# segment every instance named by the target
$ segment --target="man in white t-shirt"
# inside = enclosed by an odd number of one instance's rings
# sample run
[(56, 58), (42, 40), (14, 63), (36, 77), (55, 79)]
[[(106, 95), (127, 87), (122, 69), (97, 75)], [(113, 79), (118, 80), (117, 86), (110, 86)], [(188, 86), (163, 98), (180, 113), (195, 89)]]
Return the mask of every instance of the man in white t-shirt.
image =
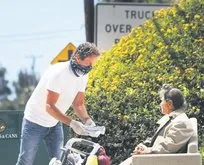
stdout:
[[(87, 73), (91, 70), (92, 66), (96, 61), (100, 54), (98, 50), (95, 45), (87, 42), (78, 46), (72, 57), (70, 61), (58, 63), (49, 67), (48, 69), (41, 78), (37, 86), (28, 101), (25, 109), (24, 116), (22, 124), (21, 139), (20, 150), (18, 158), (16, 165), (32, 165), (34, 161), (40, 142), (44, 139), (47, 146), (50, 159), (51, 158), (55, 157), (58, 159), (60, 158), (61, 152), (60, 148), (63, 147), (63, 132), (62, 123), (66, 124), (72, 128), (74, 132), (80, 135), (87, 135), (83, 128), (84, 125), (90, 125), (95, 126), (95, 124), (88, 114), (85, 106), (84, 99), (85, 95), (84, 94), (88, 78)], [(77, 121), (66, 115), (65, 113), (70, 106), (72, 106), (75, 113), (80, 118), (82, 122)]]

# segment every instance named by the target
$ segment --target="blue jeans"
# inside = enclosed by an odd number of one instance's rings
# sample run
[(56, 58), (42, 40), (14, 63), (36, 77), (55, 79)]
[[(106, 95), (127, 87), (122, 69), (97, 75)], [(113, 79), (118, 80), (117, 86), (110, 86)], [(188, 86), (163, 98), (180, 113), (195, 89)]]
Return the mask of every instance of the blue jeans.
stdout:
[(44, 127), (37, 124), (29, 121), (25, 119), (24, 118), (22, 124), (21, 137), (20, 150), (18, 158), (17, 163), (16, 165), (32, 165), (34, 161), (37, 151), (42, 140), (44, 140), (47, 147), (48, 152), (49, 156), (50, 159), (54, 157), (58, 159), (60, 158), (62, 152), (60, 148), (62, 148), (64, 143), (64, 137), (62, 125), (60, 122), (57, 125), (53, 127)]

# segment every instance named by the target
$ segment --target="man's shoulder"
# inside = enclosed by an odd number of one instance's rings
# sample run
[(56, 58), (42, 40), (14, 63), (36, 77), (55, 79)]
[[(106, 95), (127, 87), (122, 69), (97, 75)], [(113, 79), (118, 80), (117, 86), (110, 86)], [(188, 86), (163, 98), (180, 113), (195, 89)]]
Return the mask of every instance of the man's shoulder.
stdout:
[(175, 121), (183, 121), (184, 122), (189, 121), (189, 119), (187, 115), (185, 114), (187, 113), (181, 113), (180, 115), (176, 116)]
[(181, 114), (175, 118), (174, 122), (173, 120), (173, 125), (177, 127), (184, 128), (191, 128), (192, 126), (192, 124), (190, 120), (186, 114), (184, 113)]
[(54, 72), (59, 73), (64, 70), (68, 70), (68, 63), (70, 62), (65, 61), (67, 62), (61, 62), (51, 65), (50, 66), (47, 71), (49, 72), (56, 73)]

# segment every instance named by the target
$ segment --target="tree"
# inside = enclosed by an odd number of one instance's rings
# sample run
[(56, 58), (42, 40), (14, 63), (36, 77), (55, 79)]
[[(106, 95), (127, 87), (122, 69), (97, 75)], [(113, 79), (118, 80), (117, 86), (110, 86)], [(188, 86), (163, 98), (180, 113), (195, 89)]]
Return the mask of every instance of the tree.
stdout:
[(9, 81), (5, 80), (6, 69), (4, 67), (0, 66), (0, 101), (6, 100), (8, 99), (8, 95), (12, 94), (11, 93), (11, 91), (9, 87), (8, 86), (8, 82)]
[(5, 68), (1, 66), (0, 67), (0, 110), (2, 110), (13, 109), (11, 101), (8, 98), (8, 97), (11, 93), (11, 89), (8, 86), (9, 81), (5, 79), (6, 72), (6, 68)]
[(13, 102), (13, 105), (14, 103), (16, 109), (24, 109), (25, 105), (27, 101), (31, 95), (38, 82), (38, 79), (35, 73), (36, 72), (28, 73), (27, 70), (21, 70), (18, 75), (18, 80), (17, 82), (13, 82), (13, 85), (15, 89), (16, 97)]

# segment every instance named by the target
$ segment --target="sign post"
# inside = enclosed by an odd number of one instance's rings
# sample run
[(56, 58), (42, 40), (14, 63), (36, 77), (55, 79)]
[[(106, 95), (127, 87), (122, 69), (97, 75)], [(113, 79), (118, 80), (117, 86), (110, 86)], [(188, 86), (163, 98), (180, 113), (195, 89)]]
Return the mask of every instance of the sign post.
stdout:
[(169, 5), (165, 4), (158, 4), (126, 3), (99, 3), (96, 5), (95, 30), (95, 43), (99, 49), (104, 50), (111, 48), (114, 44), (118, 42), (122, 36), (126, 35), (130, 32), (132, 28), (141, 25), (146, 20), (152, 17), (154, 11), (163, 8), (169, 7)]
[(66, 47), (51, 61), (51, 64), (54, 64), (58, 62), (61, 62), (70, 60), (71, 57), (73, 53), (76, 49), (76, 48), (72, 43), (68, 43)]

